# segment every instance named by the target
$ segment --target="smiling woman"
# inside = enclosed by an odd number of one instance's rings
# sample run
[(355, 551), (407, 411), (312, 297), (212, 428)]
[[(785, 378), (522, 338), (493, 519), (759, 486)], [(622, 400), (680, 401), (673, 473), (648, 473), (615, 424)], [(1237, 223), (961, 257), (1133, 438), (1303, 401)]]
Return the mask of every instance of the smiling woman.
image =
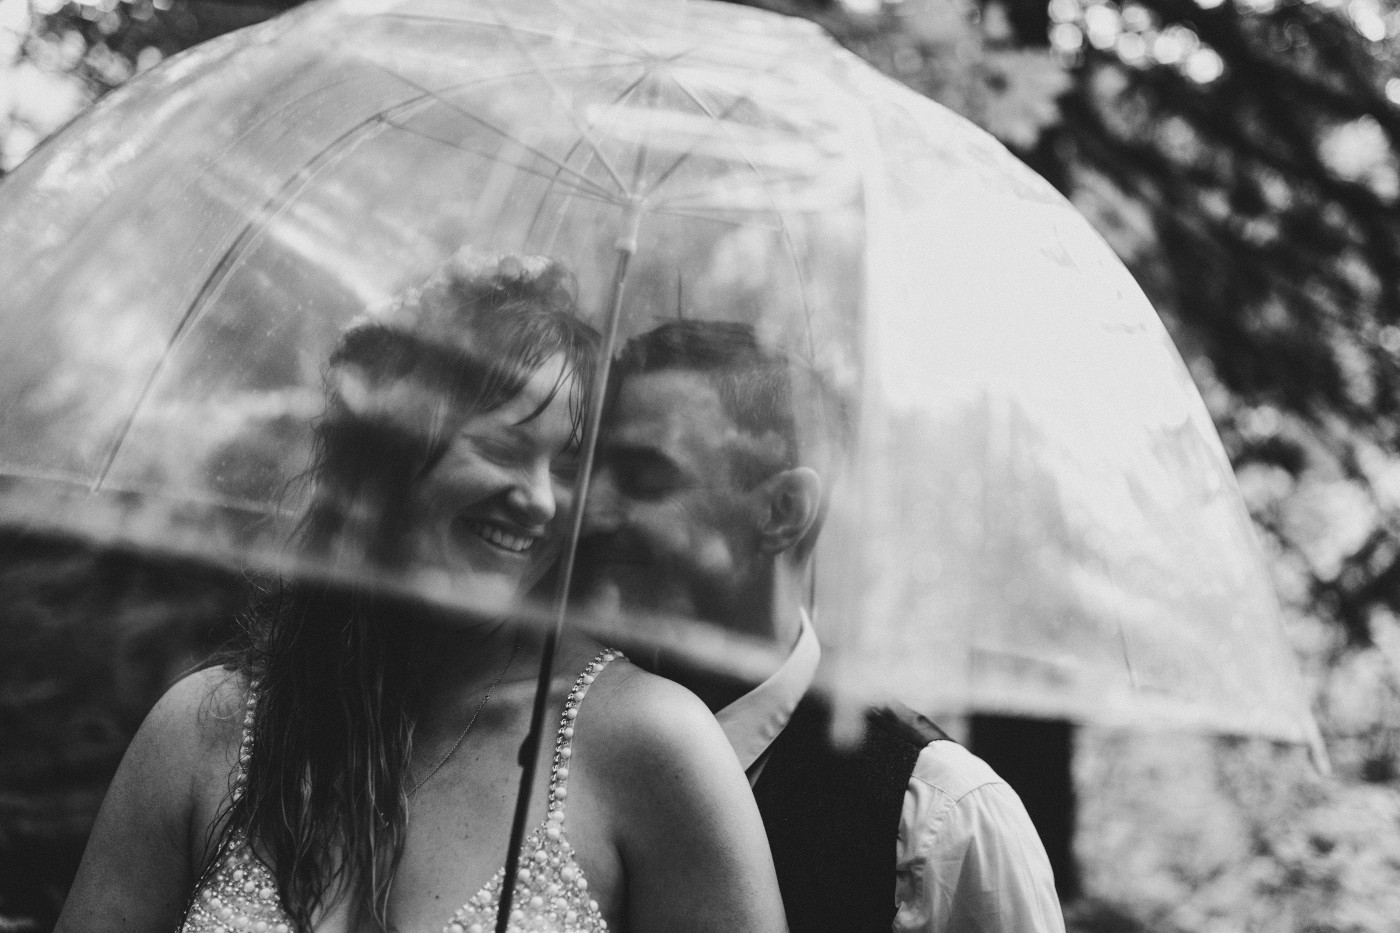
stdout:
[[(360, 587), (288, 582), (251, 617), (247, 642), (226, 668), (211, 668), (182, 681), (158, 704), (133, 743), (104, 804), (64, 914), (60, 930), (266, 931), (478, 930), (490, 927), (496, 911), (522, 744), (527, 735), (542, 644), (509, 618), (555, 563), (573, 496), (578, 448), (599, 349), (597, 334), (578, 318), (570, 273), (550, 258), (466, 256), (383, 311), (349, 327), (331, 356), (300, 543), (310, 555), (347, 566), (448, 574), (476, 611), (456, 614), (393, 600)], [(584, 639), (569, 635), (560, 644), (549, 702), (562, 711), (556, 742), (544, 742), (529, 809), (535, 829), (523, 846), (510, 930), (782, 930), (782, 910), (763, 828), (742, 771), (719, 727), (696, 697)]]
[(310, 473), (314, 499), (302, 528), (307, 548), (334, 559), (453, 572), (482, 610), (503, 610), (536, 582), (557, 553), (560, 525), (568, 514), (584, 408), (598, 351), (598, 336), (575, 316), (572, 277), (562, 265), (541, 257), (492, 257), (469, 254), (458, 257), (450, 269), (400, 298), (390, 310), (351, 327), (331, 357), (328, 409), (317, 430), (317, 464)]
[(510, 401), (498, 408), (468, 417), (420, 482), (415, 499), (416, 558), (421, 564), (468, 572), (476, 597), (491, 604), (510, 600), (536, 582), (556, 557), (563, 530), (560, 525), (570, 512), (578, 436), (571, 410), (562, 397), (566, 383), (579, 384), (580, 380), (562, 354), (547, 361)]

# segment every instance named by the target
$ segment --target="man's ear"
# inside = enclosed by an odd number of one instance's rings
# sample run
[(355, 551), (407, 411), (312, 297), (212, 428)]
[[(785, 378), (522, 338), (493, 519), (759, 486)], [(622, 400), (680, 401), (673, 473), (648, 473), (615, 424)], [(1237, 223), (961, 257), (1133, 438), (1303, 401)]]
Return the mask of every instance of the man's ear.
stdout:
[(816, 522), (820, 511), (822, 486), (820, 476), (809, 467), (797, 467), (779, 472), (760, 485), (765, 510), (760, 517), (759, 540), (763, 552), (777, 554), (789, 550), (803, 538)]

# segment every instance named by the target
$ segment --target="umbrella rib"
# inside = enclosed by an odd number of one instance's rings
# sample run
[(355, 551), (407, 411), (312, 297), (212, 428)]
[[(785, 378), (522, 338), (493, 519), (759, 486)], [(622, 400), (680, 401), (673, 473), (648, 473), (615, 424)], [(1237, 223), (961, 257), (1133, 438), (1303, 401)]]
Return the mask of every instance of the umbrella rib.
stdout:
[[(752, 93), (747, 93), (735, 99), (727, 108), (718, 113), (701, 101), (693, 90), (671, 73), (671, 80), (705, 115), (723, 127), (722, 121), (726, 119), (740, 106), (753, 101)], [(681, 153), (671, 165), (659, 175), (653, 189), (657, 189), (667, 181), (694, 152), (694, 146), (690, 150)], [(763, 73), (771, 73), (771, 68)]]
[[(513, 139), (498, 128), (455, 105), (439, 94), (375, 63), (382, 72), (419, 91), (420, 97), (399, 103), (355, 125), (318, 153), (285, 183), (280, 191), (265, 202), (256, 219), (245, 225), (222, 256), (171, 334), (165, 349), (147, 377), (130, 411), (115, 435), (91, 488), (94, 492), (102, 488), (144, 405), (172, 354), (190, 330), (213, 294), (222, 286), (235, 260), (264, 225), (261, 221), (275, 214), (285, 204), (287, 193), (334, 163), (338, 155), (353, 141), (358, 143), (361, 134), (368, 128), (391, 126), (402, 130), (406, 129), (386, 115), (420, 105), (426, 100), (436, 100), (463, 116), (474, 120), (505, 139)], [(593, 188), (604, 203), (618, 203), (607, 190), (543, 153), (521, 143), (523, 147)], [(544, 78), (537, 63), (531, 60), (529, 73)], [(550, 81), (545, 84), (558, 96), (557, 90)], [(590, 148), (602, 158), (596, 147), (590, 143)], [(609, 168), (609, 174), (617, 181), (616, 173)]]
[[(158, 494), (153, 497), (162, 501), (188, 503), (211, 506), (230, 511), (240, 511), (269, 516), (282, 515), (286, 512), (274, 505), (255, 499), (231, 496), (195, 494), (191, 492), (183, 495)], [(90, 489), (91, 481), (79, 474), (62, 471), (37, 471), (0, 462), (0, 479), (29, 480), (77, 488)], [(151, 495), (151, 490), (133, 486), (116, 486), (109, 484), (103, 487), (108, 491), (124, 494), (138, 494)]]
[(516, 49), (528, 63), (535, 74), (561, 105), (581, 137), (581, 141), (587, 144), (616, 186), (619, 192), (625, 195), (630, 193), (620, 175), (597, 144), (591, 139), (591, 128), (579, 121), (577, 115), (565, 96), (543, 67), (538, 62), (528, 49), (519, 42), (519, 37), (506, 32)]
[[(654, 54), (649, 51), (644, 41), (632, 31), (629, 23), (604, 8), (594, 7), (591, 12), (607, 18), (610, 24), (610, 29), (614, 34), (622, 36), (631, 43), (639, 60), (654, 58)], [(575, 21), (580, 19), (576, 14)]]
[[(504, 22), (500, 19), (492, 21), (474, 17), (458, 17), (389, 11), (375, 14), (375, 18), (419, 22), (474, 26), (545, 39), (560, 39), (559, 32)], [(571, 45), (621, 55), (634, 63), (656, 58), (625, 21), (613, 16), (611, 20), (620, 35), (632, 45), (632, 51), (574, 34), (566, 38)], [(672, 60), (695, 55), (708, 62), (720, 60), (703, 56), (708, 50), (702, 45), (697, 45), (667, 57)], [(575, 14), (575, 9), (570, 3), (557, 6), (562, 15), (571, 15), (574, 23), (587, 23)]]
[[(760, 187), (769, 198), (771, 209), (777, 220), (784, 244), (798, 282), (807, 339), (809, 359), (816, 360), (815, 338), (812, 328), (812, 306), (808, 283), (801, 267), (791, 229), (783, 213), (773, 201), (771, 191), (766, 187)], [(759, 181), (766, 181), (762, 173), (749, 155), (742, 143), (729, 132), (723, 121), (736, 108), (752, 98), (746, 94), (725, 111), (723, 118), (715, 115), (709, 105), (684, 82), (672, 76), (673, 83), (703, 112), (719, 125)]]
[[(633, 167), (633, 191), (640, 191), (643, 177), (646, 169), (649, 147), (645, 145), (638, 145)], [(654, 72), (654, 68), (645, 68), (635, 83), (614, 100), (613, 108), (618, 108), (631, 97)], [(655, 113), (654, 104), (656, 100), (656, 89), (652, 85), (642, 104), (643, 111), (648, 117), (648, 135)]]
[[(669, 196), (663, 203), (670, 206), (694, 210), (706, 210), (706, 200), (713, 200), (706, 197), (703, 182), (699, 190), (685, 190)], [(768, 192), (771, 201), (773, 188), (786, 182), (800, 182), (809, 175), (796, 171), (779, 173), (775, 172), (765, 175), (758, 173), (757, 168), (751, 164), (749, 168), (754, 168), (756, 174), (762, 183), (761, 187)], [(777, 202), (773, 200), (773, 209), (777, 209)], [(711, 208), (715, 209), (732, 210), (736, 208)]]
[(285, 204), (289, 192), (304, 184), (343, 155), (352, 141), (357, 144), (367, 128), (388, 125), (381, 112), (355, 125), (318, 153), (287, 180), (275, 194), (266, 200), (254, 218), (245, 224), (223, 254), (168, 338), (165, 349), (149, 373), (131, 409), (118, 431), (90, 488), (93, 493), (102, 489), (140, 412), (173, 353), (193, 327), (214, 295), (221, 289), (236, 260), (265, 225), (265, 220), (279, 212)]
[(1131, 654), (1128, 637), (1122, 612), (1114, 611), (1114, 617), (1115, 625), (1118, 635), (1119, 646), (1130, 685), (1135, 690), (1142, 688)]
[[(559, 180), (561, 174), (567, 173), (571, 180), (558, 182), (573, 194), (603, 203), (618, 204), (620, 200), (608, 191), (545, 155), (540, 153), (542, 159), (557, 169), (553, 173), (516, 162), (513, 167), (527, 174), (554, 182)], [(459, 152), (468, 153), (492, 161), (500, 161), (493, 153), (447, 140), (433, 134), (387, 118), (384, 123), (398, 131), (445, 146)], [(517, 143), (514, 137), (503, 137)], [(526, 151), (534, 151), (521, 144)]]
[(648, 215), (681, 218), (727, 225), (726, 226), (777, 231), (781, 229), (780, 225), (773, 223), (757, 223), (749, 219), (740, 220), (731, 216), (735, 211), (724, 208), (715, 208), (708, 212), (700, 208), (684, 209), (680, 208), (662, 207), (662, 208), (648, 208)]
[[(376, 18), (400, 20), (412, 22), (442, 23), (456, 25), (469, 25), (498, 30), (515, 35), (524, 35), (547, 39), (560, 39), (558, 31), (551, 31), (504, 22), (499, 19), (492, 21), (471, 17), (454, 17), (398, 12), (375, 13)], [(568, 36), (568, 42), (572, 45), (622, 56), (635, 63), (651, 60), (657, 57), (648, 51), (639, 38), (628, 29), (623, 21), (613, 17), (613, 23), (634, 48), (631, 52), (602, 42), (573, 35)], [(706, 51), (703, 46), (698, 45), (668, 57), (672, 60)], [(574, 10), (570, 4), (559, 7), (561, 13), (573, 14)], [(575, 23), (587, 22), (576, 15), (572, 17)]]
[[(236, 135), (228, 143), (220, 152), (226, 152), (235, 147), (274, 119), (280, 116), (295, 105), (329, 89), (349, 82), (342, 80), (323, 85), (285, 102), (279, 107), (262, 112)], [(73, 232), (73, 238), (84, 232), (101, 216), (102, 212), (117, 189), (113, 188), (104, 195), (100, 203), (90, 211)], [(172, 203), (181, 200), (181, 196), (204, 179), (204, 171), (197, 171), (175, 193), (171, 199)]]
[[(384, 12), (376, 14), (376, 18), (431, 23), (443, 23), (457, 25), (469, 25), (533, 36), (546, 39), (559, 39), (559, 33), (506, 23), (475, 18), (460, 18), (399, 12)], [(574, 45), (631, 57), (628, 52), (601, 42), (571, 36), (568, 41)]]
[[(615, 107), (632, 96), (645, 80), (649, 72), (644, 68), (632, 82), (621, 90), (611, 105)], [(533, 233), (537, 224), (542, 220), (546, 200), (542, 198), (528, 228)], [(581, 147), (585, 144), (585, 140), (580, 136), (562, 159), (566, 163), (572, 159)], [(548, 243), (552, 244), (562, 223), (562, 219), (549, 236)]]
[[(452, 86), (444, 91), (434, 91), (404, 76), (375, 63), (375, 67), (406, 85), (420, 92), (425, 97), (438, 101), (448, 109), (469, 120), (474, 122), (503, 139), (518, 143), (523, 150), (554, 166), (559, 172), (565, 172), (574, 177), (582, 188), (592, 188), (602, 199), (617, 201), (606, 188), (545, 152), (508, 133), (500, 127), (444, 97), (444, 93), (474, 86), (480, 82), (474, 81)], [(521, 74), (539, 74), (534, 68), (519, 73), (496, 76), (486, 80), (502, 80)], [(396, 127), (411, 132), (405, 125), (389, 122)], [(594, 66), (589, 66), (581, 70), (591, 70)], [(438, 139), (448, 145), (446, 141)]]

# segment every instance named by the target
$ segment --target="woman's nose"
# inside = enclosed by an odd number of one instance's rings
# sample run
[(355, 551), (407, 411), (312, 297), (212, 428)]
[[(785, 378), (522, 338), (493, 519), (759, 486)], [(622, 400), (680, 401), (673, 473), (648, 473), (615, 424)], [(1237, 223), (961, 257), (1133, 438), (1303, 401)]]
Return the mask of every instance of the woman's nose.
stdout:
[(524, 524), (535, 525), (544, 524), (553, 518), (559, 506), (559, 494), (547, 463), (520, 470), (509, 492), (508, 500), (512, 507), (519, 511)]

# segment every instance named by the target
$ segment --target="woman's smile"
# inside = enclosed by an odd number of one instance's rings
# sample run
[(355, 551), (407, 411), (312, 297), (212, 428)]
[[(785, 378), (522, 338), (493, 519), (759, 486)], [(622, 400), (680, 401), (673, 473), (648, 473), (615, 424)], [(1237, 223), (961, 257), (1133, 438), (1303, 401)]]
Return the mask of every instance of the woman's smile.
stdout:
[(488, 607), (508, 606), (540, 579), (557, 555), (557, 541), (572, 498), (574, 422), (569, 405), (572, 374), (565, 370), (562, 356), (545, 362), (528, 380), (517, 395), (495, 409), (470, 416), (458, 428), (443, 455), (422, 480), (417, 491), (418, 560), (424, 564), (451, 572), (457, 583)]
[(494, 547), (511, 554), (522, 555), (529, 553), (541, 544), (544, 536), (542, 531), (533, 533), (519, 531), (495, 522), (463, 518), (459, 517), (452, 522), (452, 528), (456, 536), (471, 535)]

